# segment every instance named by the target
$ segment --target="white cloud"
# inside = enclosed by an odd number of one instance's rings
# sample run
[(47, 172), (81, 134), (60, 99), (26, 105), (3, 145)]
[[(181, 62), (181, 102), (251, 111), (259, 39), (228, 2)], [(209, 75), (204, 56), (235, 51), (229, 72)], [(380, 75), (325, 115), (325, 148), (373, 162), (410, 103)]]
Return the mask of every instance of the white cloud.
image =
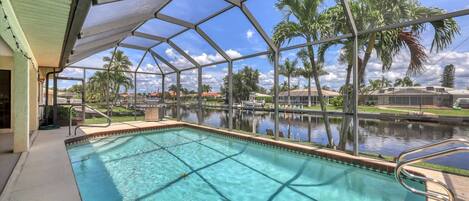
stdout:
[(248, 29), (246, 33), (246, 37), (248, 40), (252, 38), (254, 34), (253, 30), (249, 29)]
[(176, 57), (177, 56), (172, 48), (169, 48), (165, 50), (166, 55), (168, 55), (170, 57)]
[[(444, 52), (432, 53), (427, 52), (429, 59), (424, 65), (425, 70), (419, 74), (413, 75), (411, 77), (415, 82), (424, 85), (440, 85), (439, 81), (440, 81), (443, 70), (445, 65), (452, 64), (456, 67), (455, 82), (455, 88), (466, 88), (469, 84), (469, 70), (469, 52), (445, 51)], [(395, 79), (404, 77), (406, 74), (410, 59), (408, 52), (402, 52), (393, 59), (393, 63), (390, 71), (383, 73), (381, 71), (382, 64), (374, 54), (367, 66), (366, 79), (380, 79), (383, 74), (388, 79), (394, 81)]]
[(242, 56), (240, 52), (237, 51), (232, 49), (229, 49), (225, 51), (227, 55), (231, 58), (237, 58)]
[[(217, 62), (222, 61), (225, 59), (219, 54), (218, 53), (214, 54), (209, 54), (203, 53), (199, 55), (194, 55), (190, 53), (190, 52), (186, 50), (185, 52), (190, 56), (198, 63), (203, 65)], [(186, 68), (194, 65), (182, 56), (176, 53), (172, 48), (169, 48), (165, 50), (165, 52), (168, 56), (175, 59), (169, 62), (174, 65), (176, 67), (182, 68)], [(228, 56), (232, 58), (237, 58), (243, 56), (238, 51), (230, 49), (229, 49), (225, 51)]]

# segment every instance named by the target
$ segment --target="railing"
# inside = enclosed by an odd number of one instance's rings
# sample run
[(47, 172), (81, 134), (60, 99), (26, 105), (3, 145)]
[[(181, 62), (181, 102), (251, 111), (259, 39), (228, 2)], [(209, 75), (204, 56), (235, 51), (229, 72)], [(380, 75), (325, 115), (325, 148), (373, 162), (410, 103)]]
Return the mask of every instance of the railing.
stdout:
[[(407, 189), (412, 192), (418, 194), (437, 200), (454, 201), (455, 197), (454, 193), (446, 184), (441, 181), (431, 178), (416, 175), (409, 172), (404, 168), (405, 166), (431, 159), (447, 156), (452, 154), (465, 152), (469, 152), (469, 145), (469, 141), (462, 139), (449, 139), (436, 143), (415, 148), (402, 152), (399, 156), (396, 161), (397, 165), (395, 169), (395, 177), (398, 182)], [(439, 186), (445, 190), (445, 194), (437, 192), (431, 191), (422, 191), (408, 185), (404, 180), (401, 173), (408, 177), (426, 182), (433, 183)], [(410, 159), (404, 159), (406, 156), (433, 148), (453, 144), (463, 144), (468, 146), (464, 147), (454, 147)]]
[[(77, 125), (74, 130), (74, 136), (76, 136), (77, 130), (78, 128), (83, 127), (108, 127), (110, 126), (112, 121), (110, 117), (96, 109), (86, 104), (82, 104), (84, 105), (72, 105), (69, 109), (69, 136), (71, 136), (72, 118), (72, 112), (73, 108), (77, 107), (81, 107), (83, 106), (92, 110), (107, 119), (107, 124), (105, 125)], [(84, 118), (83, 121), (85, 120)], [(85, 112), (84, 110), (83, 112)]]

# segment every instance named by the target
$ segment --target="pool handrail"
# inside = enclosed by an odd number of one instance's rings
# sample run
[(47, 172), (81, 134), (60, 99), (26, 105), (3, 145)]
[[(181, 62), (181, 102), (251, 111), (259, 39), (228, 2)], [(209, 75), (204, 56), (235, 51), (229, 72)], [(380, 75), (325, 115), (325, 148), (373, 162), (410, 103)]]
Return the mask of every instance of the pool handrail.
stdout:
[[(67, 136), (71, 136), (72, 118), (72, 112), (73, 108), (77, 107), (81, 107), (83, 106), (90, 109), (98, 114), (102, 116), (107, 120), (107, 124), (105, 125), (98, 125), (94, 124), (86, 125), (85, 124), (81, 125), (77, 125), (74, 130), (74, 136), (76, 136), (77, 130), (78, 128), (83, 127), (101, 127), (103, 128), (111, 126), (112, 120), (109, 116), (90, 106), (86, 104), (82, 104), (80, 105), (72, 105), (69, 109), (69, 135)], [(84, 118), (83, 121), (85, 120)], [(85, 112), (84, 110), (83, 112)]]
[[(445, 156), (451, 155), (456, 153), (469, 152), (469, 145), (469, 141), (462, 139), (449, 139), (443, 141), (410, 149), (401, 153), (396, 160), (395, 177), (398, 182), (407, 189), (412, 192), (418, 194), (438, 200), (450, 201), (454, 201), (455, 197), (454, 192), (444, 183), (438, 180), (431, 178), (416, 175), (409, 172), (404, 168), (405, 166), (428, 160)], [(422, 191), (412, 187), (407, 184), (401, 176), (401, 172), (402, 173), (407, 176), (407, 177), (433, 183), (439, 186), (446, 191), (446, 195), (441, 193), (429, 191)], [(463, 144), (468, 146), (464, 147), (454, 147), (410, 159), (403, 159), (410, 154), (416, 153), (427, 150), (433, 148), (450, 144)]]

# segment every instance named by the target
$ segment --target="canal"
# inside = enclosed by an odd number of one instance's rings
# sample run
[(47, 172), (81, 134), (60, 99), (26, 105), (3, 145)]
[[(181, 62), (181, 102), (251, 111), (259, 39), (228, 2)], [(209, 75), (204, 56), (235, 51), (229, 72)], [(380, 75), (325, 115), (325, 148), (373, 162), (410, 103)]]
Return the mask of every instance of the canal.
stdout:
[[(403, 151), (413, 147), (419, 146), (453, 138), (469, 140), (469, 126), (459, 125), (450, 125), (435, 123), (416, 122), (386, 121), (371, 119), (359, 119), (359, 149), (361, 153), (386, 156), (396, 156)], [(280, 113), (279, 118), (280, 136), (288, 139), (292, 141), (309, 142), (322, 145), (326, 145), (328, 141), (322, 117), (313, 115), (289, 113)], [(271, 112), (244, 110), (234, 110), (233, 123), (234, 129), (265, 135), (272, 132), (274, 125), (274, 114)], [(219, 128), (228, 128), (228, 111), (220, 109), (205, 108), (200, 118), (203, 125)], [(469, 153), (463, 153), (428, 161), (432, 163), (460, 168), (469, 170)], [(339, 149), (352, 150), (353, 146), (353, 136), (348, 135), (341, 140), (339, 133), (342, 117), (330, 117), (331, 128), (335, 144), (342, 144)], [(182, 106), (181, 113), (181, 117), (183, 121), (194, 123), (198, 122), (198, 118), (196, 107)], [(174, 106), (166, 110), (166, 114), (175, 118), (176, 111)]]

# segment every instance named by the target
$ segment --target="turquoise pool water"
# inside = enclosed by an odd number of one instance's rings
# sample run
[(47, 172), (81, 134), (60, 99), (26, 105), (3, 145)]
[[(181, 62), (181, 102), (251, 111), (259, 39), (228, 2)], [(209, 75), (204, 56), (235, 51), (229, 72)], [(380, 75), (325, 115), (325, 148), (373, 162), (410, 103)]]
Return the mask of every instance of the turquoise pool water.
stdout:
[[(279, 200), (296, 201), (307, 200), (330, 201), (417, 201), (425, 199), (407, 191), (388, 175), (291, 152), (188, 128), (175, 128), (166, 130), (148, 132), (131, 135), (110, 137), (94, 140), (87, 144), (68, 146), (68, 152), (81, 196), (84, 201), (129, 200), (195, 201), (226, 200)], [(413, 183), (416, 187), (423, 188), (421, 184)]]

